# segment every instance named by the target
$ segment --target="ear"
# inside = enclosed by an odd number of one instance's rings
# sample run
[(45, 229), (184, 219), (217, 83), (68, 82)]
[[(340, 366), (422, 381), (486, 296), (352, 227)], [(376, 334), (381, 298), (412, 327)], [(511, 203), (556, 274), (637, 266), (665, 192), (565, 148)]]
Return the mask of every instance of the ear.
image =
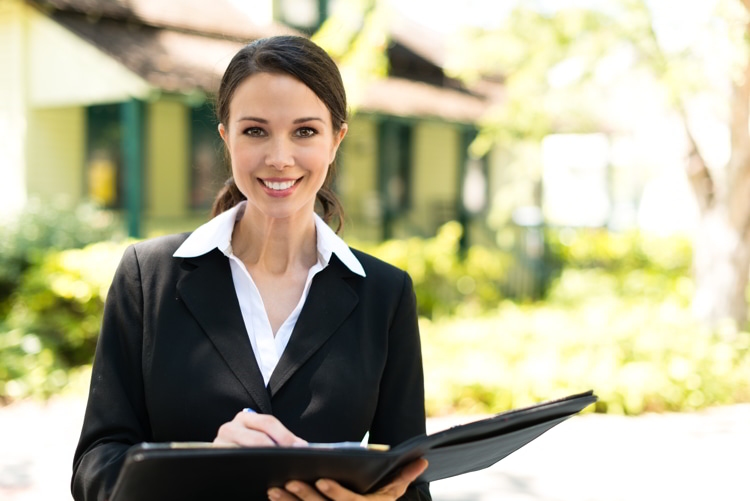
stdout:
[(329, 164), (333, 162), (335, 158), (338, 149), (343, 139), (348, 131), (348, 124), (343, 123), (339, 131), (335, 134), (334, 138), (332, 151), (330, 160)]
[(218, 127), (218, 131), (222, 139), (227, 146), (229, 145), (228, 142), (227, 132), (223, 124), (219, 122)]

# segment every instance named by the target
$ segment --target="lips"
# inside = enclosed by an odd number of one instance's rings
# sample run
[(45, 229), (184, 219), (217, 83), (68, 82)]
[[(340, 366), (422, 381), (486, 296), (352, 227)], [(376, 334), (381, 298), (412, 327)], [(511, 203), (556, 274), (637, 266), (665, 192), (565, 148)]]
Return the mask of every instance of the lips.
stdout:
[(291, 188), (295, 184), (297, 180), (289, 180), (278, 182), (280, 181), (270, 181), (262, 179), (263, 184), (268, 188), (278, 191), (282, 191)]
[(294, 191), (299, 182), (302, 178), (295, 179), (281, 178), (271, 178), (263, 179), (259, 178), (258, 180), (264, 188), (264, 191), (271, 196), (278, 197), (288, 196)]

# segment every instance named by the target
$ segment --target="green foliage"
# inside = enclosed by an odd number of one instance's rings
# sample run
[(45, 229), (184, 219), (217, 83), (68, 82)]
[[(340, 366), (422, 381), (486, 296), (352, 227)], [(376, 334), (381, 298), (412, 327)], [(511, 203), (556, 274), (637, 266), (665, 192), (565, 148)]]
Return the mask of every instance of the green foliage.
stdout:
[(26, 270), (41, 259), (47, 251), (82, 247), (88, 244), (110, 238), (115, 232), (115, 221), (110, 213), (98, 210), (92, 205), (82, 205), (75, 208), (63, 203), (44, 204), (37, 200), (31, 200), (21, 214), (13, 220), (4, 222), (0, 227), (0, 318), (4, 318), (8, 313), (12, 293), (17, 289)]
[[(563, 130), (586, 132), (594, 129), (599, 110), (598, 103), (592, 98), (596, 93), (592, 88), (592, 76), (598, 63), (611, 51), (622, 48), (616, 20), (603, 9), (564, 8), (542, 11), (520, 4), (513, 9), (500, 27), (490, 31), (478, 29), (467, 30), (453, 46), (446, 71), (470, 84), (483, 75), (504, 76), (504, 95), (501, 106), (496, 106), (487, 113), (482, 124), (482, 130), (472, 146), (472, 153), (478, 156), (484, 155), (495, 142), (509, 149), (528, 141), (536, 142), (552, 132)], [(551, 77), (555, 69), (569, 76), (561, 83)]]
[(103, 303), (115, 269), (127, 243), (102, 242), (84, 248), (49, 252), (25, 273), (6, 320), (0, 327), (0, 399), (18, 398), (28, 396), (48, 396), (61, 390), (68, 383), (70, 370), (90, 363), (93, 357), (103, 309)]
[(459, 317), (435, 321), (421, 320), (428, 412), (433, 415), (456, 411), (471, 413), (496, 412), (575, 392), (594, 389), (600, 398), (595, 411), (631, 415), (649, 411), (678, 411), (696, 409), (711, 405), (750, 401), (750, 333), (736, 331), (730, 323), (713, 333), (692, 321), (689, 306), (693, 290), (692, 281), (685, 277), (670, 277), (654, 272), (635, 270), (615, 274), (599, 269), (584, 270), (566, 269), (544, 302), (520, 305), (506, 300), (494, 312), (476, 317)]
[(565, 267), (586, 268), (601, 268), (611, 272), (635, 270), (649, 270), (670, 275), (689, 275), (692, 263), (692, 244), (689, 238), (677, 236), (663, 237), (645, 234), (634, 230), (626, 232), (618, 233), (599, 228), (593, 229), (548, 229), (545, 234), (550, 251), (560, 259)]
[[(548, 231), (549, 249), (566, 265), (560, 277), (554, 281), (543, 301), (519, 303), (506, 299), (509, 279), (521, 262), (514, 252), (472, 246), (462, 258), (458, 251), (461, 227), (450, 222), (433, 238), (388, 241), (365, 250), (410, 272), (417, 292), (425, 365), (428, 412), (433, 415), (449, 412), (496, 412), (592, 387), (601, 398), (597, 412), (636, 414), (646, 411), (689, 410), (716, 404), (750, 401), (750, 333), (737, 331), (729, 324), (711, 333), (693, 321), (689, 309), (695, 286), (687, 274), (691, 250), (686, 241), (592, 231)], [(0, 321), (0, 400), (52, 395), (72, 386), (84, 388), (98, 333), (103, 304), (111, 278), (127, 243), (104, 242), (81, 249), (49, 252), (26, 270), (7, 317)]]
[[(356, 243), (352, 245), (407, 271), (413, 279), (420, 315), (432, 319), (459, 314), (468, 315), (492, 311), (504, 299), (544, 299), (551, 282), (562, 268), (597, 268), (606, 270), (612, 286), (625, 293), (632, 291), (658, 298), (672, 290), (661, 283), (661, 278), (676, 283), (690, 272), (692, 247), (688, 238), (650, 236), (637, 232), (615, 233), (600, 229), (573, 230), (544, 229), (544, 253), (535, 259), (522, 250), (522, 243), (528, 235), (517, 228), (509, 228), (502, 240), (502, 248), (489, 248), (476, 245), (469, 248), (463, 257), (458, 250), (462, 229), (458, 223), (450, 222), (441, 227), (435, 237), (388, 241), (375, 245)], [(586, 299), (584, 289), (576, 300)]]
[(476, 313), (493, 307), (502, 299), (507, 288), (506, 278), (515, 261), (512, 253), (476, 246), (469, 248), (463, 259), (459, 256), (459, 242), (462, 232), (461, 224), (450, 222), (441, 227), (435, 237), (426, 239), (416, 237), (405, 240), (391, 240), (375, 245), (356, 244), (352, 245), (407, 271), (412, 278), (418, 302), (419, 315), (431, 318), (452, 315), (459, 311)]
[(356, 112), (365, 89), (372, 80), (385, 77), (388, 70), (388, 59), (385, 52), (388, 42), (387, 18), (384, 3), (376, 0), (353, 0), (345, 2), (337, 2), (333, 10), (321, 27), (313, 36), (312, 40), (323, 48), (337, 61), (346, 90), (350, 109), (352, 113)]

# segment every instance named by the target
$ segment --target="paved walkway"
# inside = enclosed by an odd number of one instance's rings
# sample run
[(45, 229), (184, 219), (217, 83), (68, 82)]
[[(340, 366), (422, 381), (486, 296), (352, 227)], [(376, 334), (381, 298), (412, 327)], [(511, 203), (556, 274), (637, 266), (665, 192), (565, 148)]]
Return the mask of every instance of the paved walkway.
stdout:
[[(690, 414), (647, 415), (635, 418), (595, 415), (577, 416), (565, 422), (489, 469), (432, 483), (434, 501), (637, 501), (697, 500), (750, 501), (750, 482), (746, 479), (750, 464), (750, 405), (736, 405)], [(69, 480), (71, 459), (80, 429), (84, 403), (79, 399), (54, 399), (46, 404), (24, 402), (0, 408), (0, 501), (70, 501)], [(465, 417), (428, 419), (428, 432), (434, 432), (470, 419)]]

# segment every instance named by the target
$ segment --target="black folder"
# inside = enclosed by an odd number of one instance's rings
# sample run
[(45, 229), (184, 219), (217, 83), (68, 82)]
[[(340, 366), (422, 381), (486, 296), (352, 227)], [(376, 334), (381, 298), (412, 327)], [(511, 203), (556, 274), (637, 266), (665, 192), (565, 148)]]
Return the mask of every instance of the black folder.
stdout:
[(294, 479), (311, 483), (321, 478), (332, 478), (349, 488), (361, 493), (371, 492), (383, 485), (406, 464), (420, 457), (427, 458), (429, 466), (418, 481), (433, 481), (489, 467), (597, 400), (593, 391), (498, 414), (489, 418), (458, 426), (433, 434), (414, 437), (388, 450), (357, 448), (338, 449), (290, 447), (231, 448), (192, 443), (143, 443), (132, 447), (128, 452), (110, 501), (135, 501), (267, 499), (267, 489), (272, 486), (281, 486)]

